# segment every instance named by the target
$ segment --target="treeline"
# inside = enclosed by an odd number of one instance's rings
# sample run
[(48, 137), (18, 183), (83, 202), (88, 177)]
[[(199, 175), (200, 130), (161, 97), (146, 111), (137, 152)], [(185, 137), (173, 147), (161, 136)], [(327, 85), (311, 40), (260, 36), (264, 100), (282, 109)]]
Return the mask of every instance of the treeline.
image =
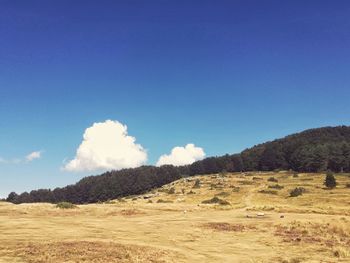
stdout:
[(255, 146), (238, 154), (207, 158), (187, 166), (176, 167), (169, 165), (159, 167), (149, 166), (143, 166), (138, 168), (107, 172), (99, 176), (91, 176), (84, 178), (75, 184), (53, 190), (47, 189), (34, 190), (29, 193), (25, 192), (19, 195), (13, 192), (9, 194), (7, 201), (15, 203), (42, 202), (50, 202), (54, 203), (65, 201), (76, 203), (91, 203), (113, 199), (129, 195), (140, 194), (174, 181), (182, 177), (191, 176), (199, 174), (210, 174), (224, 172), (254, 171), (259, 170), (265, 171), (280, 170), (292, 170), (300, 172), (317, 172), (329, 170), (336, 172), (350, 172), (350, 127), (344, 126), (328, 127), (309, 130), (280, 139)]

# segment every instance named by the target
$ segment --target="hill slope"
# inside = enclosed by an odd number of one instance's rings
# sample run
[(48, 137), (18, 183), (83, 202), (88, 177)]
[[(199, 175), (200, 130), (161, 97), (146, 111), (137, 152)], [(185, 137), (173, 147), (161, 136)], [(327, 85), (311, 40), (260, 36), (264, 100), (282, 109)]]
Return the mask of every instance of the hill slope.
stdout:
[(17, 203), (32, 202), (52, 202), (69, 201), (75, 203), (89, 203), (113, 199), (124, 196), (143, 193), (186, 176), (192, 176), (198, 174), (212, 174), (226, 171), (231, 172), (260, 170), (267, 171), (279, 169), (286, 170), (290, 169), (301, 172), (315, 172), (329, 170), (337, 172), (350, 171), (350, 127), (346, 126), (328, 127), (309, 130), (255, 146), (238, 154), (207, 158), (187, 166), (176, 167), (169, 165), (160, 167), (144, 166), (138, 168), (107, 172), (99, 176), (92, 176), (84, 178), (77, 183), (63, 188), (57, 188), (52, 191), (48, 189), (40, 189), (29, 193), (25, 192), (20, 195), (11, 192), (6, 201)]
[[(350, 262), (350, 187), (350, 174), (336, 174), (337, 187), (331, 190), (323, 189), (324, 173), (299, 173), (297, 177), (294, 172), (252, 172), (197, 176), (180, 179), (142, 195), (130, 196), (98, 204), (79, 205), (71, 209), (61, 209), (52, 204), (43, 203), (15, 205), (0, 201), (0, 262), (155, 262), (220, 262), (225, 263), (240, 262), (281, 263)], [(302, 187), (306, 190), (299, 197), (290, 197), (290, 191), (297, 187)]]

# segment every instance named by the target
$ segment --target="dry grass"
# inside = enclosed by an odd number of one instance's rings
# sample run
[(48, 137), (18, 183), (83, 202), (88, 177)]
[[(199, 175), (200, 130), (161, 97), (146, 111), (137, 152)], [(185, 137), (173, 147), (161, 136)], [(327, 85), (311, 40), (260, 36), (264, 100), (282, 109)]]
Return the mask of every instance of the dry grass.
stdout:
[[(23, 262), (260, 262), (264, 263), (277, 262), (293, 263), (300, 262), (350, 262), (350, 189), (346, 187), (350, 182), (349, 175), (336, 175), (338, 186), (330, 191), (323, 189), (324, 174), (299, 174), (295, 178), (292, 173), (252, 172), (248, 174), (236, 174), (201, 176), (183, 179), (141, 196), (134, 196), (101, 204), (80, 205), (77, 209), (57, 209), (53, 204), (29, 204), (15, 205), (0, 201), (0, 263)], [(216, 196), (226, 200), (230, 205), (212, 205), (202, 204), (202, 200), (209, 200)], [(303, 195), (296, 197), (289, 197), (289, 192), (297, 187), (302, 187), (306, 190)], [(268, 182), (269, 177), (276, 178), (279, 190), (268, 187), (277, 184)], [(192, 189), (196, 179), (200, 179), (200, 188)], [(276, 191), (276, 194), (262, 194), (261, 190)]]
[(217, 231), (230, 232), (241, 232), (250, 230), (254, 230), (258, 229), (256, 227), (251, 225), (237, 224), (232, 224), (224, 222), (212, 222), (201, 225), (205, 228), (210, 229)]
[(0, 246), (0, 253), (7, 254), (3, 251), (7, 251), (8, 256), (13, 256), (26, 262), (33, 263), (79, 262), (91, 262), (95, 263), (114, 262), (122, 263), (137, 262), (169, 262), (171, 259), (171, 253), (143, 246), (127, 245), (122, 245), (114, 242), (70, 241), (65, 242), (30, 243), (23, 243), (12, 246), (4, 247)]

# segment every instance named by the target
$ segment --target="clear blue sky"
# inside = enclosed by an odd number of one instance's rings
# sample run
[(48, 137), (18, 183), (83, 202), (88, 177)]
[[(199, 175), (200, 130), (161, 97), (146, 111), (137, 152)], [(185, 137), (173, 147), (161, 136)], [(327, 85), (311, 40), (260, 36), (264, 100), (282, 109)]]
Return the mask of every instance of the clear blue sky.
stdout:
[(173, 147), (193, 143), (203, 148), (208, 156), (238, 152), (255, 144), (309, 128), (332, 125), (350, 125), (350, 1), (233, 1), (178, 0), (79, 1), (11, 1), (0, 0), (0, 157), (6, 159), (22, 158), (32, 151), (43, 150), (42, 158), (32, 162), (0, 163), (0, 196), (4, 196), (13, 190), (19, 192), (36, 188), (62, 186), (75, 182), (89, 173), (71, 173), (60, 170), (63, 160), (73, 158), (85, 129), (94, 123), (112, 119), (127, 125), (129, 132), (148, 152), (148, 164), (154, 164), (160, 155), (169, 152)]

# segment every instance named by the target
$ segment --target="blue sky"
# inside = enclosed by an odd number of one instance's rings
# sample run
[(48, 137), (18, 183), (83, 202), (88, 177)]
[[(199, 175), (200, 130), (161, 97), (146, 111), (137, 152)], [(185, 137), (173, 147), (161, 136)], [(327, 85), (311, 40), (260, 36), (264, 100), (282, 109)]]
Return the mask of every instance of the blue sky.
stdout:
[(170, 152), (173, 147), (192, 143), (204, 149), (207, 156), (238, 152), (255, 144), (313, 127), (350, 124), (350, 5), (349, 1), (178, 1), (34, 1), (0, 1), (0, 157), (7, 160), (22, 158), (35, 151), (42, 151), (41, 157), (30, 162), (0, 162), (0, 196), (5, 196), (12, 190), (19, 192), (38, 188), (62, 186), (75, 182), (84, 176), (97, 173), (87, 171), (77, 173), (62, 170), (63, 161), (73, 159), (86, 128), (109, 119), (128, 125), (128, 132), (147, 152), (149, 164), (155, 164), (160, 156)]

